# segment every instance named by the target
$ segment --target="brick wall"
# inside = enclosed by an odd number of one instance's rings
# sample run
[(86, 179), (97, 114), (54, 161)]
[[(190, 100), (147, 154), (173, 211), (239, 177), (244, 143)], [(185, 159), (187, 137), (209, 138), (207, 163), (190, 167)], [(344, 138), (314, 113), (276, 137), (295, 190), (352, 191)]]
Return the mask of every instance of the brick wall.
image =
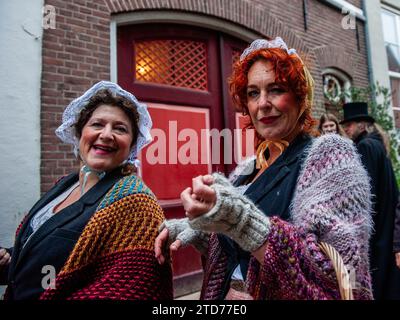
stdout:
[[(356, 31), (351, 29), (347, 30), (342, 28), (342, 20), (344, 16), (340, 10), (330, 7), (319, 1), (308, 1), (308, 8), (307, 31), (304, 30), (304, 22), (302, 6), (303, 0), (296, 0), (285, 3), (285, 10), (282, 10), (282, 4), (269, 0), (257, 0), (260, 6), (263, 2), (269, 9), (271, 14), (286, 25), (290, 25), (293, 33), (303, 40), (315, 56), (315, 60), (310, 62), (313, 75), (316, 81), (316, 87), (317, 103), (321, 101), (322, 97), (322, 84), (321, 69), (325, 67), (336, 67), (344, 71), (349, 74), (353, 81), (353, 85), (362, 87), (368, 85), (368, 64), (366, 52), (366, 47), (364, 25), (362, 21), (357, 20), (360, 49), (358, 52), (357, 44)], [(316, 110), (318, 115), (320, 110)]]
[(347, 0), (347, 2), (359, 8), (362, 8), (362, 0)]
[[(139, 10), (165, 9), (199, 13), (221, 18), (238, 24), (269, 37), (282, 36), (288, 44), (305, 54), (316, 83), (316, 117), (323, 111), (320, 106), (323, 99), (321, 71), (323, 67), (339, 67), (349, 74), (357, 86), (366, 86), (368, 82), (368, 75), (365, 42), (364, 23), (358, 20), (360, 43), (360, 52), (357, 48), (355, 30), (344, 30), (341, 26), (342, 15), (340, 11), (328, 6), (317, 0), (308, 1), (308, 31), (304, 30), (302, 0), (295, 0), (278, 2), (271, 0), (206, 0), (202, 1), (188, 0), (75, 0), (68, 1), (54, 0), (45, 0), (46, 4), (53, 5), (56, 9), (56, 30), (45, 29), (43, 40), (43, 64), (41, 100), (42, 104), (41, 127), (42, 138), (41, 143), (42, 154), (41, 167), (41, 192), (47, 191), (58, 177), (71, 172), (72, 168), (77, 166), (71, 147), (60, 143), (53, 130), (61, 123), (61, 114), (67, 104), (95, 82), (110, 79), (110, 14)], [(361, 1), (349, 1), (357, 6)]]
[(56, 9), (56, 29), (45, 30), (43, 40), (43, 59), (41, 100), (42, 104), (41, 123), (41, 144), (42, 150), (41, 173), (41, 191), (43, 192), (49, 189), (57, 178), (70, 172), (78, 164), (69, 145), (61, 144), (53, 132), (61, 122), (62, 111), (73, 99), (82, 94), (84, 89), (89, 87), (97, 81), (110, 78), (110, 44), (109, 37), (110, 14), (107, 6), (98, 1), (72, 0), (74, 1), (46, 0), (46, 4), (53, 5)]

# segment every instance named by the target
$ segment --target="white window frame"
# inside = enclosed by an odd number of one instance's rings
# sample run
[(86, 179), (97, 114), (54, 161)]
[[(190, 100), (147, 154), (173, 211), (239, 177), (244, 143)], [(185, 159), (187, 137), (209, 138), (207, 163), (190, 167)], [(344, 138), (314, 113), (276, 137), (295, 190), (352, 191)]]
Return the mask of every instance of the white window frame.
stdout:
[[(389, 71), (389, 77), (391, 78), (395, 78), (400, 79), (400, 73), (391, 71)], [(392, 109), (398, 111), (400, 111), (400, 107), (398, 107), (392, 106)]]
[[(399, 45), (400, 47), (400, 11), (393, 8), (387, 5), (382, 4), (382, 12), (383, 10), (395, 16), (395, 25), (397, 29), (397, 41), (396, 45)], [(400, 79), (400, 72), (389, 71), (389, 77)], [(400, 107), (398, 107), (392, 106), (392, 109), (398, 111), (400, 111)]]

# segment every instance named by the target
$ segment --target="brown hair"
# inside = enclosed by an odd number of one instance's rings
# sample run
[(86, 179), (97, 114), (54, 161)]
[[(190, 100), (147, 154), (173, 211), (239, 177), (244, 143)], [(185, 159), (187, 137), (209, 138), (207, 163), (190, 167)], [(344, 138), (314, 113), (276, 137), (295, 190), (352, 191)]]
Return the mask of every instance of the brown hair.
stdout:
[[(234, 65), (233, 73), (229, 80), (230, 93), (238, 111), (240, 111), (245, 115), (249, 115), (249, 111), (247, 105), (247, 95), (248, 73), (252, 65), (257, 61), (263, 59), (272, 63), (275, 73), (275, 81), (281, 84), (294, 94), (296, 100), (299, 105), (299, 110), (304, 108), (304, 112), (299, 119), (299, 123), (303, 126), (303, 132), (308, 133), (313, 133), (313, 128), (317, 122), (311, 115), (311, 110), (312, 106), (308, 103), (307, 95), (309, 90), (304, 72), (303, 63), (297, 55), (289, 55), (285, 50), (278, 48), (272, 48), (268, 49), (262, 49), (256, 50)], [(250, 118), (248, 117), (246, 128), (254, 128)], [(263, 140), (257, 133), (256, 146)]]
[(376, 123), (365, 122), (365, 130), (369, 133), (375, 132), (380, 135), (381, 138), (385, 148), (387, 154), (390, 158), (390, 140), (387, 133), (384, 130), (379, 124), (375, 122)]

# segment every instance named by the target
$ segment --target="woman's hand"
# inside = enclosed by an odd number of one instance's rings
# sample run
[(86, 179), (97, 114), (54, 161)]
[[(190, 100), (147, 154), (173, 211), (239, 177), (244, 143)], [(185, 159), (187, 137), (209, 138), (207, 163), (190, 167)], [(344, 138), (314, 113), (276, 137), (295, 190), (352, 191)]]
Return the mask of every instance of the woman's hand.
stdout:
[(188, 188), (184, 190), (181, 194), (181, 198), (184, 208), (186, 215), (189, 219), (192, 219), (202, 215), (210, 211), (215, 205), (217, 199), (216, 192), (210, 186), (214, 183), (214, 178), (210, 175), (206, 175), (204, 176), (198, 176), (192, 180), (192, 188)]
[(181, 195), (182, 200), (189, 219), (188, 223), (193, 230), (197, 230), (209, 233), (216, 233), (223, 234), (229, 237), (242, 247), (245, 251), (254, 252), (264, 244), (269, 233), (270, 223), (268, 217), (262, 212), (257, 207), (250, 199), (238, 192), (232, 184), (222, 175), (216, 173), (211, 176), (198, 177), (193, 180), (193, 193), (190, 188), (185, 190)]
[(398, 253), (395, 253), (396, 264), (399, 269), (400, 267), (400, 252), (396, 252)]
[(168, 253), (168, 248), (171, 256), (173, 252), (190, 245), (194, 246), (200, 253), (204, 254), (207, 250), (209, 237), (200, 231), (194, 230), (191, 228), (188, 222), (188, 218), (184, 218), (180, 219), (173, 219), (165, 220), (159, 228), (160, 232), (155, 241), (155, 256), (159, 263), (159, 264), (163, 264), (166, 260)]
[(11, 262), (11, 257), (9, 253), (8, 253), (6, 249), (2, 248), (0, 250), (0, 270), (4, 268), (6, 266)]
[[(169, 230), (165, 227), (159, 234), (155, 240), (155, 256), (159, 264), (163, 264), (164, 263), (166, 259), (163, 253), (164, 249), (167, 245), (169, 238)], [(176, 251), (181, 247), (182, 243), (180, 239), (177, 239), (171, 244), (169, 250), (170, 248), (171, 253), (174, 251)]]

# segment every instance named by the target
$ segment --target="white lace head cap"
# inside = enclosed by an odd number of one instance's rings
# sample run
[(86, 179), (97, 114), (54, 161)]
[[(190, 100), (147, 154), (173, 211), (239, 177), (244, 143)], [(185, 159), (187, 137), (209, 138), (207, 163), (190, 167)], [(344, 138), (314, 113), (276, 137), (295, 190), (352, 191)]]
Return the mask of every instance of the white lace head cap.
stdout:
[(112, 82), (106, 81), (100, 81), (94, 85), (81, 96), (72, 101), (66, 108), (62, 117), (62, 123), (55, 131), (56, 135), (65, 143), (74, 145), (74, 153), (77, 157), (79, 153), (79, 140), (76, 134), (75, 126), (82, 112), (88, 104), (90, 99), (100, 90), (107, 89), (116, 96), (121, 96), (129, 100), (135, 106), (139, 116), (138, 125), (138, 136), (135, 143), (132, 147), (127, 161), (138, 167), (139, 163), (137, 156), (141, 149), (152, 141), (152, 138), (150, 132), (152, 125), (152, 121), (146, 105), (139, 102), (135, 96), (129, 92), (123, 89), (118, 85)]
[(281, 37), (276, 37), (276, 38), (272, 40), (258, 39), (254, 40), (250, 45), (249, 47), (244, 50), (240, 57), (240, 61), (241, 61), (247, 56), (254, 51), (261, 49), (278, 48), (280, 48), (286, 51), (289, 55), (294, 54), (298, 56), (296, 50), (292, 48), (290, 50), (288, 47)]

